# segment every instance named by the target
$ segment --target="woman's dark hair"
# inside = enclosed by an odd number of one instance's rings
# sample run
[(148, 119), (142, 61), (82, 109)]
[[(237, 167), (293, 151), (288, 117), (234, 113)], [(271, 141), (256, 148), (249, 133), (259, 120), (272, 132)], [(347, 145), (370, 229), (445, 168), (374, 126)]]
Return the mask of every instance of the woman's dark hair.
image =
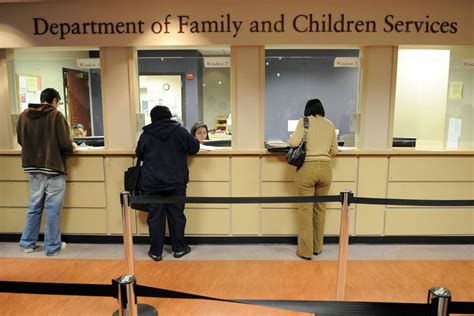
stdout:
[(307, 101), (304, 112), (304, 116), (314, 116), (318, 115), (324, 117), (325, 115), (324, 107), (319, 99), (311, 99)]
[(46, 102), (49, 104), (51, 104), (55, 98), (58, 102), (62, 99), (61, 98), (58, 91), (52, 88), (45, 88), (41, 93), (40, 98), (40, 102)]
[(164, 106), (160, 106), (158, 105), (154, 107), (153, 107), (151, 111), (150, 112), (151, 121), (153, 122), (161, 120), (170, 119), (171, 119), (172, 115), (171, 112), (168, 107)]
[(205, 128), (207, 134), (206, 136), (206, 140), (209, 140), (209, 134), (207, 125), (201, 122), (195, 122), (192, 126), (190, 130), (191, 135), (195, 137), (196, 135), (196, 131), (200, 128)]

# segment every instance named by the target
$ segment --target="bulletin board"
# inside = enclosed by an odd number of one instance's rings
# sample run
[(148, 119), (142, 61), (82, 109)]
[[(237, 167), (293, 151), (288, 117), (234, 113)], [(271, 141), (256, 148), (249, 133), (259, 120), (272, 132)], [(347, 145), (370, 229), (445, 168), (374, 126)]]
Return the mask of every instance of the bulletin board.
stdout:
[(28, 106), (29, 103), (40, 103), (40, 97), (42, 89), (41, 88), (41, 76), (33, 75), (17, 75), (18, 98), (19, 102), (19, 107), (20, 113), (24, 111)]

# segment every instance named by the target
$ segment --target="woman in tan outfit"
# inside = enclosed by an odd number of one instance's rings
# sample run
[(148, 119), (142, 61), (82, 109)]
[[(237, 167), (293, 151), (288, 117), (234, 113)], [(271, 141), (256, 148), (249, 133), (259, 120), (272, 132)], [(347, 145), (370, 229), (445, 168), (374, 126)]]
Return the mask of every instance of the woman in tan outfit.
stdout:
[[(318, 196), (327, 195), (332, 179), (331, 158), (335, 156), (338, 151), (335, 128), (332, 122), (325, 118), (325, 112), (322, 104), (319, 99), (312, 99), (307, 102), (305, 107), (304, 116), (308, 117), (309, 123), (306, 142), (306, 157), (303, 165), (295, 174), (295, 182), (300, 196)], [(313, 254), (316, 255), (322, 251), (325, 219), (326, 211), (326, 203), (322, 202), (315, 202), (314, 205), (311, 203), (301, 203), (299, 209), (297, 217), (298, 235), (298, 247), (295, 255), (307, 260), (311, 260)], [(303, 118), (299, 120), (296, 130), (291, 136), (288, 142), (289, 146), (293, 147), (297, 147), (303, 138), (304, 132), (304, 121)]]

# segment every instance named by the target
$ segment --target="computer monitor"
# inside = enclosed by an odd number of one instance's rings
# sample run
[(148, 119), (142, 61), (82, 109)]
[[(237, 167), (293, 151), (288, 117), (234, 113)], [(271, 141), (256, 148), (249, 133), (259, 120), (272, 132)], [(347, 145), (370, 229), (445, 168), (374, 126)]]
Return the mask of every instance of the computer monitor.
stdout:
[(393, 137), (392, 147), (416, 147), (416, 137)]
[(84, 137), (73, 137), (73, 141), (78, 145), (84, 144), (88, 146), (99, 147), (105, 146), (104, 145), (104, 136), (88, 136)]

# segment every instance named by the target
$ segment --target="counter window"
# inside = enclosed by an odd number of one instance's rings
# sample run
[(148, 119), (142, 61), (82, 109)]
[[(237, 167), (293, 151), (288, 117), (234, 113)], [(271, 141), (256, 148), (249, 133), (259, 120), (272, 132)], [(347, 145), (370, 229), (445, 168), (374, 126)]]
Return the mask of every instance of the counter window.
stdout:
[[(88, 144), (88, 139), (92, 137), (96, 140), (100, 138), (102, 146), (104, 133), (101, 91), (101, 83), (99, 53), (98, 49), (69, 50), (65, 49), (36, 49), (14, 49), (8, 56), (9, 82), (9, 94), (12, 114), (15, 128), (17, 119), (20, 113), (27, 108), (29, 103), (40, 103), (40, 95), (42, 90), (46, 88), (54, 88), (59, 92), (62, 99), (58, 108), (65, 116), (71, 128), (71, 135), (83, 138), (81, 143)], [(98, 145), (97, 140), (93, 144)]]
[(393, 147), (408, 146), (420, 148), (441, 149), (474, 148), (474, 96), (473, 92), (474, 84), (474, 47), (456, 47), (444, 49), (426, 49), (400, 48), (398, 54), (397, 73), (393, 133)]
[(351, 116), (357, 115), (359, 83), (359, 49), (315, 49), (289, 50), (267, 49), (265, 63), (265, 138), (266, 142), (275, 140), (287, 141), (294, 129), (297, 121), (302, 117), (307, 100), (316, 98), (320, 99), (325, 109), (326, 117), (333, 122), (338, 131), (340, 144), (344, 143), (344, 146), (354, 146), (355, 135), (350, 126)]
[(138, 50), (138, 60), (140, 108), (139, 125), (143, 126), (151, 122), (149, 113), (155, 105), (164, 105), (170, 108), (174, 119), (178, 121), (191, 132), (192, 125), (199, 121), (207, 126), (209, 134), (205, 144), (220, 146), (230, 146), (231, 133), (230, 76), (230, 48), (208, 48), (210, 49), (180, 50)]

